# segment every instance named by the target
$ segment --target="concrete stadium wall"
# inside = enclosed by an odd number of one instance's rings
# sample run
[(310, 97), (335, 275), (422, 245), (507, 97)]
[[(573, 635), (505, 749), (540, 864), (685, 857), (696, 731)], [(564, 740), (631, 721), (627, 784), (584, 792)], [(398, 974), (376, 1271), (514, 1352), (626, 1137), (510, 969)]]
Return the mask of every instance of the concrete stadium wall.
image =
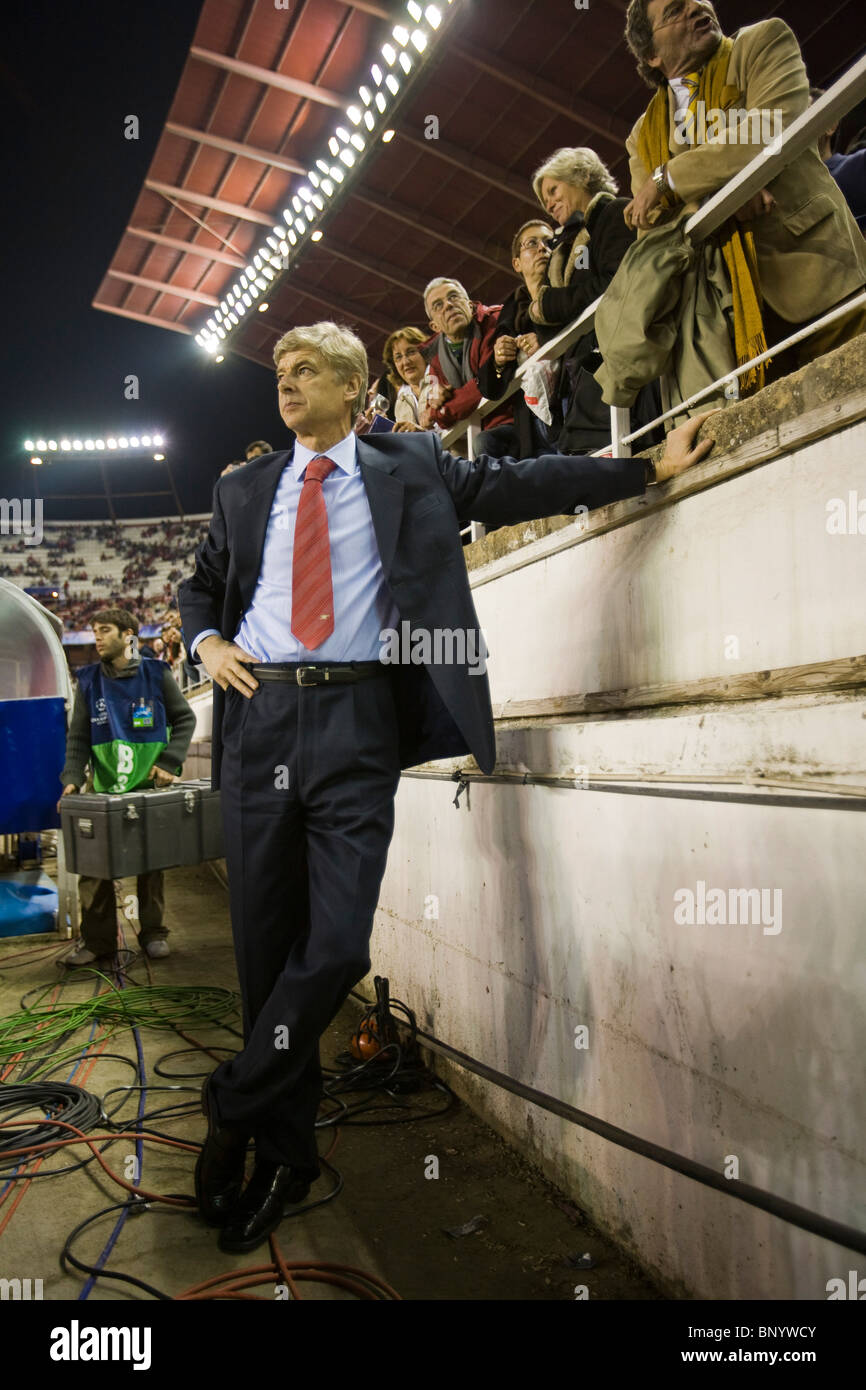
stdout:
[[(568, 519), (499, 531), (471, 548), (474, 599), (488, 640), (499, 759), (493, 781), (472, 782), (456, 808), (450, 772), (475, 766), (469, 759), (412, 771), (400, 783), (395, 831), (374, 930), (371, 961), (430, 1033), (515, 1079), (723, 1173), (735, 1156), (740, 1179), (835, 1219), (866, 1230), (864, 1107), (854, 1099), (866, 1044), (866, 974), (862, 953), (866, 710), (866, 535), (828, 531), (832, 499), (866, 498), (863, 348), (857, 343), (718, 419), (719, 446), (711, 459), (658, 494), (594, 512), (584, 529)], [(826, 1299), (826, 1281), (858, 1267), (858, 1255), (607, 1142), (438, 1058), (436, 1063), (460, 1093), (676, 1295), (725, 1299)], [(682, 890), (699, 893), (724, 889), (733, 924), (688, 923)], [(741, 909), (729, 891), (765, 888), (766, 915)], [(560, 785), (521, 785), (521, 774), (563, 779)]]

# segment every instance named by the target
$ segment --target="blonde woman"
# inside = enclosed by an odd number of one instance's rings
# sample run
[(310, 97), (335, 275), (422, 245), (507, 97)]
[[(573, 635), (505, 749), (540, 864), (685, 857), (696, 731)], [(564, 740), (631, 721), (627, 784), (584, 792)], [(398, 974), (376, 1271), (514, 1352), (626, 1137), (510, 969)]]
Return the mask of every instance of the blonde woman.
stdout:
[[(619, 187), (604, 162), (588, 147), (563, 147), (554, 152), (536, 171), (531, 182), (535, 196), (559, 229), (548, 244), (549, 262), (534, 269), (534, 278), (526, 281), (532, 300), (528, 312), (529, 320), (548, 333), (574, 321), (609, 286), (637, 233), (625, 223), (623, 213), (630, 200), (616, 196)], [(602, 362), (593, 331), (580, 339), (565, 360), (560, 385), (564, 422), (557, 441), (561, 452), (578, 453), (601, 447), (610, 440), (610, 414), (594, 376)], [(635, 403), (633, 420), (644, 423), (658, 415), (656, 386), (646, 387)]]

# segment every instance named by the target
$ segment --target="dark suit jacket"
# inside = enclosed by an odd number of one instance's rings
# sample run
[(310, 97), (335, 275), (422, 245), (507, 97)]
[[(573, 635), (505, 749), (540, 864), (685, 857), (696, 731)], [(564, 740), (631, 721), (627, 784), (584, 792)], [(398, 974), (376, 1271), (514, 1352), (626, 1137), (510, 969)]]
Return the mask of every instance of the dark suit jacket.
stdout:
[[(485, 652), (470, 589), (459, 528), (472, 519), (494, 527), (560, 514), (572, 514), (580, 504), (590, 509), (645, 492), (645, 463), (640, 459), (598, 459), (579, 456), (543, 456), (534, 460), (463, 459), (443, 451), (436, 433), (366, 435), (357, 439), (358, 459), (368, 498), (384, 576), (402, 620), (410, 622), (412, 631), (461, 630), (476, 633), (476, 652)], [(267, 527), (279, 479), (293, 452), (285, 451), (261, 457), (216, 482), (208, 537), (196, 550), (194, 575), (180, 583), (178, 593), (184, 640), (188, 648), (202, 630), (215, 627), (231, 642), (256, 590)], [(486, 774), (495, 764), (494, 728), (487, 675), (471, 673), (471, 663), (397, 666), (401, 767), (471, 752)], [(220, 785), (224, 691), (214, 683), (211, 778), (215, 789)]]

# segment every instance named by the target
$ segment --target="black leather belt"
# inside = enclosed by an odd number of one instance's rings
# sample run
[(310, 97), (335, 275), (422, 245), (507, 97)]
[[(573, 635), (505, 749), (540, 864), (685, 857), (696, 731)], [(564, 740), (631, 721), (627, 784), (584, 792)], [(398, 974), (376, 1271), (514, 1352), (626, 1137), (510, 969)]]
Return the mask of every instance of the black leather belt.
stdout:
[(303, 686), (325, 685), (354, 683), (377, 675), (386, 674), (390, 668), (379, 661), (321, 665), (284, 663), (251, 664), (246, 669), (258, 680), (284, 681)]

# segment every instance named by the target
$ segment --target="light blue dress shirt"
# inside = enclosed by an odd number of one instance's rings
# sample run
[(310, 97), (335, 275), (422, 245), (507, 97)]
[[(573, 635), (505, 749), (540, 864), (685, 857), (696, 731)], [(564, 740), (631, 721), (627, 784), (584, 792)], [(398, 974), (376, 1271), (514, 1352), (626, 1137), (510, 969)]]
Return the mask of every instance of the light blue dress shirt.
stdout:
[[(382, 645), (380, 634), (386, 628), (399, 630), (399, 614), (384, 578), (364, 482), (357, 459), (356, 436), (353, 432), (323, 454), (337, 465), (322, 485), (328, 520), (334, 607), (334, 632), (314, 651), (303, 646), (291, 632), (292, 577), (295, 522), (307, 464), (317, 455), (296, 440), (293, 459), (282, 471), (268, 522), (259, 576), (252, 600), (232, 641), (262, 662), (319, 663), (379, 660)], [(217, 629), (205, 629), (196, 637), (189, 652), (193, 658), (198, 644), (209, 634), (220, 635)]]

